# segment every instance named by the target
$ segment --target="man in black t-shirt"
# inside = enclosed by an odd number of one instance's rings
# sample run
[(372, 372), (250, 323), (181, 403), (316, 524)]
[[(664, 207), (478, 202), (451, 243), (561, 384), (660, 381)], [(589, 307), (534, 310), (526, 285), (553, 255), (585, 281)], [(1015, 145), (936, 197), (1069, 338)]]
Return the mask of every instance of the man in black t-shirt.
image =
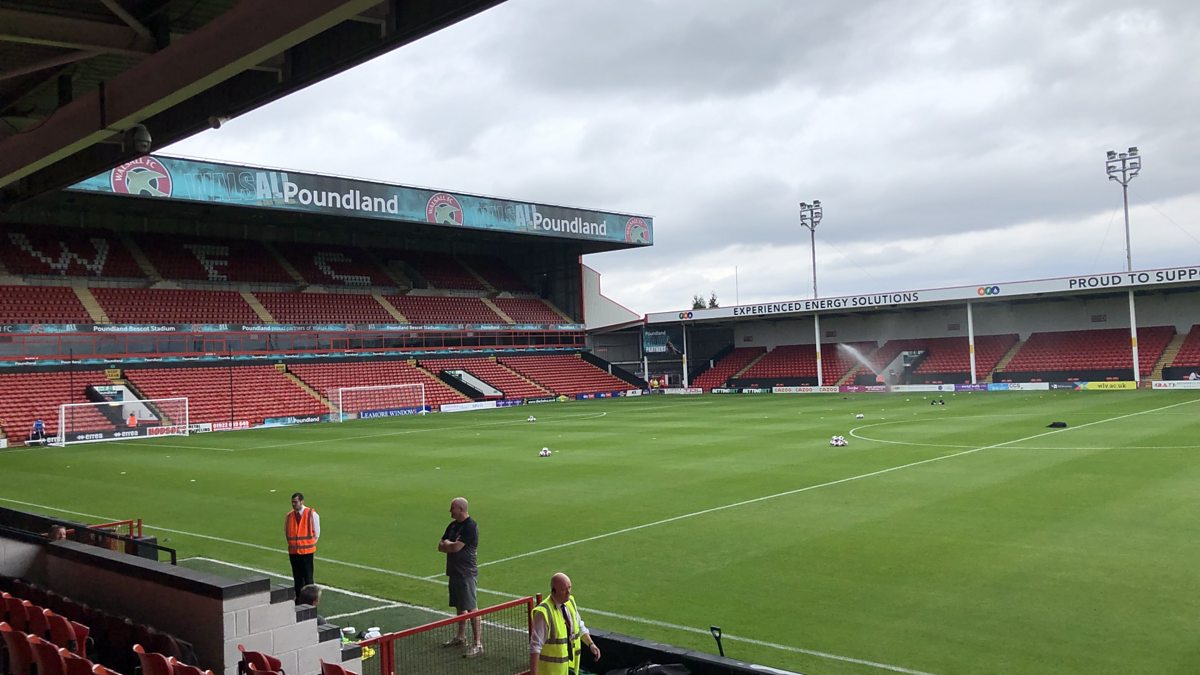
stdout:
[[(478, 569), (476, 559), (478, 540), (478, 530), (476, 522), (469, 516), (467, 500), (461, 496), (451, 501), (450, 512), (453, 519), (446, 529), (438, 545), (438, 551), (447, 554), (446, 573), (448, 577), (449, 603), (461, 615), (477, 609), (476, 592)], [(480, 619), (476, 617), (471, 619), (474, 641), (472, 646), (463, 653), (464, 657), (471, 658), (480, 656), (483, 652), (480, 630)], [(465, 622), (459, 622), (456, 637), (444, 643), (444, 647), (465, 646)]]

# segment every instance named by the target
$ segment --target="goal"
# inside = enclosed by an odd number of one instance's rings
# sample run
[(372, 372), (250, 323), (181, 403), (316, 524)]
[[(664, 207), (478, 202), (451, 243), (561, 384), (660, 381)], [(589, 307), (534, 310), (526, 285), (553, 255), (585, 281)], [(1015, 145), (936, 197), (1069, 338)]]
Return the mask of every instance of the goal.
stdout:
[(396, 416), (412, 414), (424, 414), (429, 411), (426, 400), (425, 384), (420, 383), (390, 385), (342, 387), (336, 389), (329, 398), (335, 406), (335, 418), (340, 422), (349, 419), (361, 419)]
[(62, 446), (73, 444), (165, 436), (187, 436), (189, 432), (189, 409), (187, 397), (158, 399), (136, 399), (60, 405), (56, 435), (50, 439), (53, 445)]

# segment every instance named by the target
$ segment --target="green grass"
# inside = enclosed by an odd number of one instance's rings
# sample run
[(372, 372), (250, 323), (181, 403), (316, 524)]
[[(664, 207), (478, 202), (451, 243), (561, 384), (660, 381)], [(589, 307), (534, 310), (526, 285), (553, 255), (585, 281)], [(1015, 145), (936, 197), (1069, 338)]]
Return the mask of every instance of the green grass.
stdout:
[[(919, 395), (811, 395), (663, 397), (570, 403), (521, 408), (0, 453), (0, 470), (8, 481), (1, 503), (53, 514), (87, 514), (92, 520), (137, 517), (179, 554), (287, 575), (281, 526), (291, 491), (302, 490), (323, 518), (317, 582), (374, 598), (327, 596), (324, 614), (354, 613), (392, 600), (444, 610), (443, 556), (435, 550), (453, 496), (467, 496), (481, 529), (481, 604), (545, 591), (552, 571), (568, 571), (589, 626), (715, 652), (708, 625), (722, 626), (728, 655), (812, 674), (888, 672), (879, 667), (833, 656), (934, 673), (1192, 673), (1200, 659), (1195, 622), (1200, 613), (1200, 539), (1194, 535), (1200, 506), (1200, 397), (1190, 392), (959, 393), (935, 408)], [(355, 615), (349, 623), (393, 630), (430, 619), (426, 611), (390, 607)], [(832, 434), (847, 435), (850, 448), (829, 448)], [(1071, 424), (1064, 432), (1045, 428), (1054, 419)], [(550, 459), (536, 457), (543, 444), (556, 451)]]

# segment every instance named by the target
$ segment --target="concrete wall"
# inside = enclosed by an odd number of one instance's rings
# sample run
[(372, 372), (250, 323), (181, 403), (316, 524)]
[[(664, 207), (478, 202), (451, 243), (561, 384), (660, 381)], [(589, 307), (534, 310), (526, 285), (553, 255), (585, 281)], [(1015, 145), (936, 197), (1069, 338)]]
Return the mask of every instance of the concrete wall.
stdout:
[(0, 536), (0, 574), (26, 578), (71, 598), (170, 633), (194, 645), (199, 666), (226, 675), (236, 675), (239, 643), (254, 651), (264, 651), (281, 659), (288, 674), (313, 675), (320, 672), (320, 658), (361, 673), (361, 660), (342, 661), (340, 639), (319, 640), (314, 609), (301, 610), (299, 619), (290, 589), (272, 591), (268, 578), (233, 580), (70, 541), (53, 543)]

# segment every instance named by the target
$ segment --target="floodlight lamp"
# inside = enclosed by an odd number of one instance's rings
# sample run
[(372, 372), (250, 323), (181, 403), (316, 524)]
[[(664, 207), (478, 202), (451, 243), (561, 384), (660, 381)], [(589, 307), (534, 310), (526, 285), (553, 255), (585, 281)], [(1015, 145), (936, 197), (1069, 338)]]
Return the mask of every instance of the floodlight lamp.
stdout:
[(813, 206), (819, 208), (821, 204), (821, 201), (819, 200), (814, 200)]
[(1115, 151), (1111, 150), (1107, 151), (1107, 157), (1110, 161), (1116, 158), (1117, 154)]
[(1135, 146), (1130, 146), (1128, 149), (1128, 154), (1132, 156), (1136, 156), (1139, 152), (1137, 147)]
[(805, 202), (801, 202), (799, 206), (800, 206), (801, 209), (806, 209), (808, 208), (808, 204)]

